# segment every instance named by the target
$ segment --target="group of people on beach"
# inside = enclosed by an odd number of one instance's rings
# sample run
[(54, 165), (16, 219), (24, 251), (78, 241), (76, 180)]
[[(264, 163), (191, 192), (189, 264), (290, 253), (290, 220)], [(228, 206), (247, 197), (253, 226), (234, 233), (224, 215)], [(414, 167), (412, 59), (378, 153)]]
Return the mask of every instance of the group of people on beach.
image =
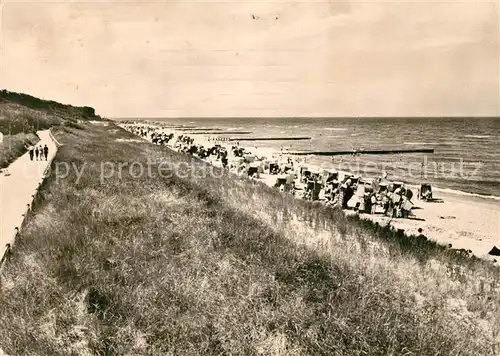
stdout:
[(383, 182), (383, 178), (381, 177), (369, 184), (361, 182), (359, 178), (353, 176), (348, 178), (343, 182), (339, 182), (335, 181), (328, 184), (325, 190), (325, 196), (328, 204), (341, 206), (344, 209), (351, 208), (357, 211), (372, 214), (377, 214), (377, 207), (381, 207), (383, 215), (390, 216), (394, 218), (409, 218), (413, 204), (411, 202), (413, 195), (412, 191), (403, 185), (399, 187), (392, 184), (382, 186), (378, 186)]
[[(195, 144), (194, 139), (184, 134), (169, 134), (148, 126), (132, 126), (127, 129), (160, 145), (168, 145), (179, 152), (183, 152), (197, 157), (201, 159), (212, 159), (221, 163), (222, 167), (233, 171), (239, 175), (248, 175), (249, 179), (259, 178), (259, 174), (267, 170), (270, 175), (279, 175), (274, 186), (282, 191), (294, 195), (298, 189), (302, 191), (301, 198), (308, 200), (321, 200), (327, 205), (335, 206), (375, 215), (379, 209), (385, 216), (409, 218), (412, 207), (412, 191), (403, 184), (397, 184), (387, 181), (387, 175), (385, 171), (380, 178), (372, 180), (368, 183), (357, 176), (344, 172), (344, 176), (339, 176), (339, 172), (313, 172), (305, 166), (305, 160), (299, 160), (296, 156), (295, 160), (283, 153), (283, 148), (278, 156), (274, 156), (270, 159), (263, 157), (258, 158), (246, 149), (238, 145), (228, 146), (210, 142), (218, 140), (208, 140), (208, 146), (203, 144)], [(227, 159), (230, 152), (232, 156), (232, 160)], [(296, 179), (303, 184), (296, 185)]]
[(48, 157), (49, 149), (47, 145), (45, 144), (44, 146), (40, 145), (36, 146), (30, 146), (26, 147), (28, 151), (30, 158), (31, 161), (36, 160), (43, 160), (47, 161)]

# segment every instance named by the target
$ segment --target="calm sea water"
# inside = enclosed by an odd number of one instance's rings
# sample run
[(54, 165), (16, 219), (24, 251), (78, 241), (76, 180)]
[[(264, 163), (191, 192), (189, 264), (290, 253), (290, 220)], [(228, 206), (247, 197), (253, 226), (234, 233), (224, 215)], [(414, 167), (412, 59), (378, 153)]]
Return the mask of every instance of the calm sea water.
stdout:
[(426, 181), (439, 188), (475, 194), (500, 197), (500, 119), (496, 118), (358, 118), (335, 119), (321, 118), (274, 118), (270, 119), (248, 118), (240, 118), (204, 119), (168, 119), (158, 120), (174, 125), (187, 125), (199, 128), (218, 128), (223, 130), (251, 131), (246, 135), (232, 135), (228, 137), (274, 137), (309, 136), (313, 139), (306, 141), (255, 141), (241, 142), (246, 146), (265, 147), (295, 151), (327, 151), (359, 149), (394, 149), (435, 148), (434, 154), (413, 153), (409, 154), (383, 155), (338, 156), (332, 157), (316, 156), (307, 158), (308, 163), (323, 167), (347, 170), (369, 177), (379, 176), (384, 169), (388, 174), (388, 178), (415, 184)]

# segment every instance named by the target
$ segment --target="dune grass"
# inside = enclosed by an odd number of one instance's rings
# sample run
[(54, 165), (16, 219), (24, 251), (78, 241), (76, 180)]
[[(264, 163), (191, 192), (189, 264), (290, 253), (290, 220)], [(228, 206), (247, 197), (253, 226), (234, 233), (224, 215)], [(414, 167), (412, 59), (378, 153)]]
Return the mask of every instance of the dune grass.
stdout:
[(94, 109), (89, 107), (74, 107), (70, 105), (61, 104), (53, 101), (47, 101), (25, 94), (10, 92), (6, 90), (0, 90), (0, 131), (4, 136), (4, 141), (0, 145), (0, 168), (5, 168), (18, 157), (26, 152), (25, 146), (38, 142), (37, 131), (48, 129), (54, 126), (63, 125), (74, 128), (80, 128), (82, 125), (77, 122), (80, 120), (100, 120), (101, 118), (95, 114)]
[(43, 185), (11, 258), (2, 275), (0, 311), (0, 345), (6, 353), (17, 355), (438, 355), (498, 355), (500, 323), (498, 269), (482, 261), (458, 256), (429, 241), (407, 237), (310, 202), (295, 200), (261, 184), (232, 176), (197, 159), (146, 143), (125, 143), (132, 135), (115, 127), (89, 127), (77, 129), (66, 127), (55, 131), (56, 138), (63, 144), (52, 164), (52, 173)]
[(64, 121), (89, 120), (97, 120), (102, 118), (100, 116), (96, 115), (95, 110), (91, 107), (86, 106), (82, 107), (78, 107), (70, 105), (42, 99), (27, 94), (12, 92), (4, 89), (0, 91), (0, 104), (9, 104), (12, 106), (16, 106), (25, 112), (38, 113), (42, 113), (45, 120), (55, 118)]

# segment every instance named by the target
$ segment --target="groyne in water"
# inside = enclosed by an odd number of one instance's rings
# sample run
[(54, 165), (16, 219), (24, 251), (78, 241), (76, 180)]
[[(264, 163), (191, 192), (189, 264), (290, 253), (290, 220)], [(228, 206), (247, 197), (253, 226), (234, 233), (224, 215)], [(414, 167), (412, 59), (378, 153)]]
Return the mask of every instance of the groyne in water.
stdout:
[(182, 132), (183, 135), (219, 135), (238, 134), (249, 134), (252, 132), (221, 132), (217, 131), (213, 132), (202, 132), (194, 131), (192, 132)]
[(373, 154), (377, 155), (388, 154), (394, 154), (417, 153), (434, 153), (434, 149), (400, 149), (398, 150), (361, 150), (339, 151), (321, 151), (299, 152), (287, 152), (287, 154), (294, 155), (309, 155), (330, 156), (340, 155), (363, 154)]
[(218, 128), (197, 128), (184, 127), (180, 128), (177, 128), (177, 130), (182, 131), (202, 131), (209, 132), (207, 131), (214, 132), (223, 131), (222, 129)]
[[(218, 135), (238, 134), (250, 134), (253, 132), (247, 131), (226, 131), (222, 132), (203, 132), (203, 134)], [(202, 134), (202, 132), (196, 132), (196, 134)]]
[(309, 140), (312, 138), (310, 137), (271, 137), (259, 138), (261, 137), (251, 138), (246, 137), (244, 138), (232, 138), (228, 141), (273, 141), (282, 140), (286, 141), (291, 140)]

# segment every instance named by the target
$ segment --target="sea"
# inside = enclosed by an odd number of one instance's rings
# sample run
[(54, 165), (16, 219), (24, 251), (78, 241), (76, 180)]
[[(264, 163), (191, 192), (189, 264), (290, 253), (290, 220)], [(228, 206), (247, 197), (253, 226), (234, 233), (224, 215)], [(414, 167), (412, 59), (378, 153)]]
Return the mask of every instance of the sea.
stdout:
[[(244, 147), (264, 147), (278, 151), (324, 151), (434, 149), (434, 153), (412, 153), (381, 155), (362, 154), (356, 155), (324, 156), (305, 156), (307, 164), (318, 166), (325, 169), (348, 171), (366, 177), (377, 177), (386, 172), (388, 179), (414, 184), (429, 183), (439, 190), (462, 194), (483, 196), (500, 201), (500, 118), (199, 118), (165, 119), (153, 119), (174, 126), (183, 126), (187, 128), (212, 130), (211, 137), (250, 138), (279, 137), (284, 139), (277, 141), (240, 141)], [(310, 140), (287, 140), (288, 137), (309, 136)], [(223, 135), (224, 131), (242, 131), (250, 133)]]

